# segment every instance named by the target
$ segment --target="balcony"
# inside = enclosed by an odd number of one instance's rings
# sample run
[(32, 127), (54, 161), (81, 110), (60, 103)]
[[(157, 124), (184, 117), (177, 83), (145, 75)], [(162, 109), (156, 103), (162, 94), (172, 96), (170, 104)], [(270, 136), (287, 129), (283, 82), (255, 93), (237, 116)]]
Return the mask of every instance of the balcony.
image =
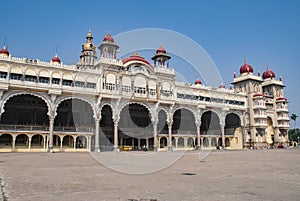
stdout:
[(278, 115), (277, 120), (281, 120), (288, 121), (290, 120), (288, 116), (279, 116)]
[(277, 112), (288, 112), (288, 107), (277, 107)]
[(290, 125), (288, 124), (278, 124), (278, 128), (281, 129), (289, 129), (290, 127)]
[(265, 114), (254, 114), (254, 118), (257, 119), (266, 119), (267, 117), (267, 115)]
[(264, 109), (265, 111), (266, 107), (267, 106), (260, 104), (255, 104), (253, 107), (253, 109)]

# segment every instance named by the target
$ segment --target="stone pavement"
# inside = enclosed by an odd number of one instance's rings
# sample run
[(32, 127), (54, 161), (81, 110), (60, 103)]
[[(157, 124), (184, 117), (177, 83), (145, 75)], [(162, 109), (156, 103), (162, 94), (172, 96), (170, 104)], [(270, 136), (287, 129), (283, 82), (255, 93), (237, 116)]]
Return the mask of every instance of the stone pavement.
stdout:
[[(4, 186), (1, 189), (8, 201), (57, 201), (62, 200), (83, 201), (106, 200), (110, 201), (119, 200), (131, 201), (196, 200), (220, 200), (224, 201), (229, 200), (300, 200), (300, 150), (296, 149), (288, 150), (252, 150), (230, 151), (214, 151), (204, 159), (199, 160), (199, 153), (195, 151), (189, 152), (165, 152), (151, 153), (137, 152), (127, 153), (123, 152), (117, 153), (53, 153), (0, 153), (0, 177)], [(115, 167), (125, 165), (122, 172), (117, 172)], [(131, 161), (132, 155), (138, 155), (137, 160)], [(168, 163), (170, 158), (176, 163)], [(136, 174), (128, 174), (123, 172), (138, 173)], [(145, 168), (144, 174), (141, 168)], [(153, 164), (153, 169), (149, 168)], [(142, 164), (139, 168), (135, 167)]]

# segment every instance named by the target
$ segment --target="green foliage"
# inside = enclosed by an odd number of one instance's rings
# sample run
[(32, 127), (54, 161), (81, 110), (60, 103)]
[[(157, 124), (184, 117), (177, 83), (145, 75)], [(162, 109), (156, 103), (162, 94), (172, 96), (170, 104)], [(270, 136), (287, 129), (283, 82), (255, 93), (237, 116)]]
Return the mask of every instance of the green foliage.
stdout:
[[(300, 138), (300, 129), (298, 128), (294, 129), (290, 129), (288, 132), (288, 136), (290, 141), (293, 141), (298, 142), (298, 136)], [(300, 141), (300, 140), (299, 138), (299, 143)]]
[(293, 115), (292, 113), (291, 118), (294, 122), (294, 123), (296, 127), (296, 122), (298, 115), (294, 114)]

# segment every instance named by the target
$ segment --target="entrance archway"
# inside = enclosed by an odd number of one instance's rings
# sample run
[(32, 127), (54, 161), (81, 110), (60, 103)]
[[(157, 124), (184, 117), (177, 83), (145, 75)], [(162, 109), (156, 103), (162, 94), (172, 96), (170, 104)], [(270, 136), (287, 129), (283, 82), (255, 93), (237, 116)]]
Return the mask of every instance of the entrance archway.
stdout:
[(178, 140), (177, 144), (178, 142), (178, 148), (184, 148), (184, 138), (183, 137), (179, 137)]
[(44, 145), (44, 137), (42, 135), (38, 134), (34, 135), (33, 135), (31, 139), (31, 147), (33, 148), (37, 147), (35, 148), (42, 148)]
[(235, 130), (241, 126), (241, 123), (240, 118), (237, 114), (233, 113), (230, 113), (226, 115), (225, 122), (225, 135), (234, 135)]
[(49, 118), (47, 114), (48, 112), (48, 107), (45, 101), (41, 98), (28, 94), (20, 94), (22, 95), (17, 95), (10, 98), (5, 104), (4, 110), (5, 112), (1, 115), (0, 126), (12, 125), (16, 125), (24, 130), (46, 130), (49, 124)]
[(218, 116), (215, 112), (211, 111), (207, 111), (203, 113), (201, 117), (201, 122), (200, 131), (201, 135), (221, 135), (221, 130), (220, 121)]
[(167, 138), (165, 137), (161, 137), (160, 140), (160, 148), (164, 148), (167, 147)]
[(151, 139), (153, 139), (153, 125), (151, 121), (151, 115), (147, 107), (141, 104), (135, 103), (130, 103), (123, 108), (120, 114), (120, 117), (118, 129), (119, 137), (123, 139), (123, 142), (122, 147), (131, 146), (128, 148), (133, 150), (136, 146), (137, 148), (138, 143), (137, 139), (149, 139), (148, 144), (149, 142), (149, 146), (148, 149), (151, 149), (152, 144), (151, 143)]
[(174, 113), (173, 117), (172, 132), (174, 134), (192, 135), (196, 135), (197, 132), (195, 123), (195, 119), (194, 115), (190, 110), (183, 108), (179, 109), (177, 109)]
[(29, 137), (27, 135), (23, 134), (18, 134), (20, 135), (17, 135), (15, 142), (15, 146), (18, 147), (28, 147), (29, 145)]
[(100, 128), (99, 137), (98, 141), (99, 139), (100, 150), (103, 151), (111, 151), (113, 150), (114, 140), (114, 129), (113, 114), (112, 109), (110, 105), (105, 105), (102, 107), (101, 114)]

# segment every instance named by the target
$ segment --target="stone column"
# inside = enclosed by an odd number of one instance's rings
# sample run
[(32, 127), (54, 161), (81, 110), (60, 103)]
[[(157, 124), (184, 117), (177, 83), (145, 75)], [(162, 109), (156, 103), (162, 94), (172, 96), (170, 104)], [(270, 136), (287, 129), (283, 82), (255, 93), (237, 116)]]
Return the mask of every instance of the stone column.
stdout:
[[(63, 149), (63, 140), (64, 136), (59, 136), (60, 142), (60, 150), (62, 153)], [(58, 140), (56, 140), (57, 142), (58, 144)]]
[(220, 122), (221, 131), (222, 139), (222, 146), (224, 149), (225, 145), (225, 119), (221, 119)]
[(31, 137), (33, 136), (29, 136), (28, 143), (28, 151), (31, 152)]
[(13, 135), (12, 148), (12, 152), (16, 151), (15, 150), (15, 145), (16, 137), (17, 136)]
[(55, 116), (49, 116), (49, 150), (52, 154), (53, 150), (53, 132), (54, 122)]
[(197, 130), (197, 149), (200, 149), (200, 130), (201, 122), (197, 122), (196, 124)]
[(118, 121), (114, 121), (114, 150), (117, 151), (118, 147)]
[(43, 149), (46, 150), (46, 137), (47, 136), (43, 135)]
[[(100, 124), (100, 120), (99, 118), (95, 118), (95, 150), (96, 152), (100, 152), (99, 141), (99, 132)], [(90, 146), (91, 148), (91, 145)]]
[(158, 150), (158, 146), (157, 133), (157, 124), (158, 122), (157, 121), (153, 121), (153, 125), (154, 133), (153, 135), (154, 139), (154, 151), (157, 151)]
[(140, 149), (141, 148), (140, 143), (140, 138), (138, 138), (138, 149)]
[(74, 147), (73, 148), (75, 153), (76, 149), (76, 140), (78, 136), (74, 136), (73, 140), (74, 139), (73, 145)]
[(168, 124), (168, 136), (169, 140), (168, 149), (170, 151), (172, 151), (172, 124), (174, 123), (171, 122), (169, 123)]

